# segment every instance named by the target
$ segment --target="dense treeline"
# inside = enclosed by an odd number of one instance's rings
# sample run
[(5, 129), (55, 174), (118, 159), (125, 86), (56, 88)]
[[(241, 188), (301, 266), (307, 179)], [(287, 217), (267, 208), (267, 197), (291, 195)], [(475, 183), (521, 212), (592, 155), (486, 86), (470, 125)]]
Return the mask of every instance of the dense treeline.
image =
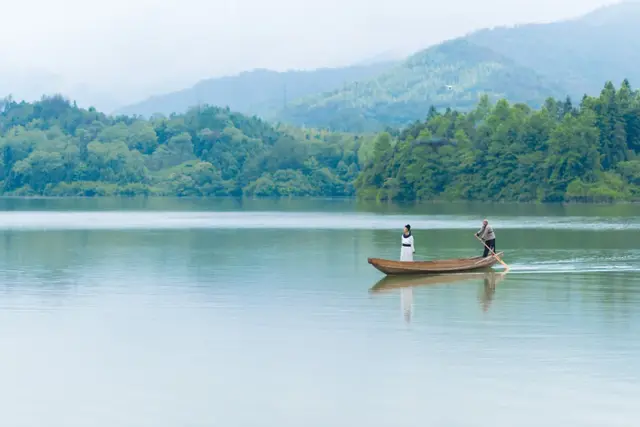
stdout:
[(640, 200), (640, 95), (625, 80), (618, 90), (608, 82), (598, 97), (584, 97), (577, 107), (568, 98), (563, 101), (548, 99), (540, 110), (502, 100), (492, 106), (486, 95), (474, 109), (466, 113), (430, 110), (427, 119), (402, 130), (390, 130), (373, 137), (270, 125), (262, 120), (214, 107), (195, 108), (182, 115), (156, 116), (148, 120), (126, 116), (110, 117), (91, 109), (83, 110), (60, 97), (43, 98), (39, 103), (18, 103), (7, 98), (0, 106), (0, 195), (88, 196), (121, 195), (224, 196), (353, 196), (389, 200), (452, 200), (558, 202), (564, 201), (601, 202)]
[(610, 82), (606, 84), (599, 97), (584, 97), (578, 106), (572, 105), (571, 100), (559, 101), (549, 99), (542, 108), (536, 111), (522, 104), (511, 105), (503, 99), (491, 107), (486, 96), (474, 110), (464, 114), (448, 110), (441, 114), (432, 109), (425, 123), (417, 123), (403, 131), (397, 141), (385, 132), (377, 137), (372, 155), (355, 183), (358, 195), (368, 198), (403, 200), (427, 199), (544, 202), (578, 201), (583, 202), (607, 202), (640, 199), (640, 92), (631, 89), (626, 79), (618, 90)]
[(366, 138), (360, 136), (274, 127), (255, 117), (249, 117), (224, 109), (208, 106), (191, 110), (185, 114), (166, 117), (157, 116), (147, 120), (123, 116), (110, 117), (91, 109), (81, 109), (56, 95), (34, 103), (16, 102), (7, 98), (0, 106), (0, 193), (7, 195), (85, 196), (108, 195), (139, 195), (216, 196), (228, 195), (283, 196), (348, 196), (354, 194), (353, 183), (360, 169), (359, 152)]

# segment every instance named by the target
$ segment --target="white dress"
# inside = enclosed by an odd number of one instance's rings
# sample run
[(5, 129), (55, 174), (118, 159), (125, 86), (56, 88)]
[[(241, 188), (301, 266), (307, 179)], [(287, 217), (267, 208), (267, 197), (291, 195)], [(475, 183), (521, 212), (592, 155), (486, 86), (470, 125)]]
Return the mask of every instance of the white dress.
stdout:
[[(403, 233), (402, 237), (402, 241), (400, 261), (413, 261), (413, 253), (415, 252), (414, 243), (414, 239), (412, 235), (405, 237)], [(408, 244), (410, 246), (404, 246)]]

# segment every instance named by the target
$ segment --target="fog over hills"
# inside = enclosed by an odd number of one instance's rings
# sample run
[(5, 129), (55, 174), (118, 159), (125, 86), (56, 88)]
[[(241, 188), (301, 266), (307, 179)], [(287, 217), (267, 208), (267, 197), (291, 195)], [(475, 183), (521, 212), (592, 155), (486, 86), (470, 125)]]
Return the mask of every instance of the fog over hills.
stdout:
[[(255, 0), (237, 0), (230, 2), (195, 0), (110, 0), (107, 7), (96, 9), (97, 2), (31, 0), (27, 2), (9, 2), (3, 6), (3, 15), (9, 17), (0, 28), (0, 37), (11, 42), (0, 45), (1, 91), (18, 97), (37, 98), (40, 91), (49, 94), (60, 91), (83, 106), (95, 105), (101, 111), (111, 111), (147, 98), (189, 88), (201, 80), (236, 75), (244, 71), (266, 69), (280, 72), (361, 65), (363, 60), (388, 51), (410, 53), (480, 28), (529, 22), (548, 22), (579, 15), (611, 0), (525, 0), (509, 3), (493, 0), (480, 3), (468, 0), (453, 0), (444, 4), (433, 0), (398, 0), (394, 2), (379, 0), (352, 0), (348, 2), (333, 0), (274, 0), (270, 2)], [(23, 82), (13, 76), (30, 74), (29, 70), (41, 70), (56, 78), (36, 73)]]

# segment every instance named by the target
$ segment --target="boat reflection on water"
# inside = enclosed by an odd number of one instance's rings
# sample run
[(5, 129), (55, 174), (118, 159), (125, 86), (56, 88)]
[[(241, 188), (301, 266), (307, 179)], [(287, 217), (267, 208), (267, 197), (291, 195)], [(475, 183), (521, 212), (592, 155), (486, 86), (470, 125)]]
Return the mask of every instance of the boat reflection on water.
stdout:
[(401, 306), (404, 317), (407, 322), (411, 321), (413, 309), (413, 287), (437, 285), (450, 283), (483, 280), (483, 292), (481, 296), (481, 300), (483, 311), (487, 311), (493, 299), (497, 284), (502, 281), (508, 272), (484, 271), (486, 272), (453, 273), (422, 276), (389, 276), (385, 277), (376, 283), (369, 291), (372, 294), (391, 292), (399, 290), (401, 298)]

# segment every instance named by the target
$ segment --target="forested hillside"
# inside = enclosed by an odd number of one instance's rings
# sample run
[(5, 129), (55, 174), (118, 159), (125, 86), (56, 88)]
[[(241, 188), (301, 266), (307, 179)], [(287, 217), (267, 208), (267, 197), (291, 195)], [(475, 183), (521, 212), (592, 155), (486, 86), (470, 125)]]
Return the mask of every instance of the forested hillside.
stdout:
[(547, 24), (532, 24), (481, 30), (418, 52), (404, 61), (392, 61), (341, 68), (283, 72), (256, 70), (229, 77), (204, 80), (193, 87), (173, 93), (156, 96), (137, 104), (120, 109), (117, 114), (142, 115), (181, 113), (198, 104), (228, 106), (235, 111), (293, 125), (352, 132), (379, 131), (389, 126), (402, 127), (425, 117), (430, 107), (468, 111), (486, 94), (492, 102), (504, 98), (511, 102), (521, 102), (538, 109), (548, 96), (563, 98), (567, 95), (579, 100), (584, 94), (596, 94), (604, 81), (640, 80), (640, 3), (630, 1), (604, 7), (579, 18)]
[(580, 18), (548, 24), (533, 24), (482, 30), (471, 34), (465, 38), (476, 45), (483, 46), (510, 58), (522, 66), (534, 69), (548, 79), (557, 82), (569, 94), (574, 97), (580, 97), (585, 94), (597, 94), (604, 80), (621, 81), (626, 78), (633, 82), (640, 80), (640, 2), (630, 1), (601, 8)]
[(414, 121), (425, 117), (430, 107), (466, 110), (473, 108), (484, 93), (493, 101), (503, 98), (527, 103), (532, 106), (540, 106), (548, 96), (565, 96), (562, 87), (544, 79), (531, 69), (520, 66), (510, 59), (487, 48), (478, 46), (463, 39), (458, 39), (446, 42), (411, 56), (404, 62), (377, 77), (353, 83), (329, 93), (308, 97), (292, 103), (286, 110), (280, 113), (279, 119), (290, 123), (341, 130), (366, 131), (379, 130), (387, 126), (404, 126)]
[(493, 107), (486, 96), (475, 109), (466, 113), (451, 111), (440, 114), (433, 109), (426, 120), (404, 130), (397, 142), (385, 132), (376, 138), (373, 155), (355, 182), (358, 195), (367, 198), (402, 200), (424, 199), (541, 202), (607, 202), (640, 199), (640, 93), (633, 90), (626, 80), (618, 90), (608, 82), (599, 97), (585, 97), (575, 107), (570, 100), (560, 101), (548, 100), (542, 109), (536, 111), (523, 104), (510, 104), (503, 99)]
[(602, 8), (580, 18), (548, 24), (534, 24), (483, 30), (429, 48), (415, 54), (405, 62), (375, 77), (363, 79), (328, 93), (319, 93), (293, 102), (286, 111), (279, 112), (280, 120), (302, 125), (352, 131), (379, 130), (387, 126), (403, 126), (412, 121), (424, 119), (430, 107), (469, 110), (484, 93), (493, 101), (502, 98), (537, 108), (547, 96), (564, 98), (567, 94), (578, 100), (585, 94), (597, 94), (604, 81), (640, 80), (640, 2), (626, 2)]
[(640, 200), (640, 94), (625, 81), (618, 90), (608, 82), (598, 97), (584, 97), (577, 106), (569, 100), (548, 99), (538, 111), (524, 104), (510, 104), (505, 99), (493, 104), (486, 95), (470, 112), (429, 110), (426, 120), (406, 128), (369, 136), (335, 133), (283, 126), (272, 126), (259, 119), (215, 107), (196, 108), (183, 115), (145, 120), (123, 116), (113, 118), (93, 110), (80, 109), (59, 97), (47, 98), (34, 104), (5, 101), (0, 111), (0, 195), (94, 196), (107, 195), (236, 196), (356, 196), (388, 200), (462, 200), (544, 202), (580, 201), (597, 202)]
[(192, 109), (186, 114), (146, 121), (123, 116), (113, 118), (93, 110), (80, 109), (59, 97), (52, 97), (33, 104), (6, 100), (0, 107), (0, 194), (12, 195), (83, 196), (151, 194), (185, 196), (255, 195), (260, 196), (342, 196), (354, 194), (352, 183), (359, 171), (359, 154), (365, 155), (364, 137), (343, 134), (275, 128), (260, 120), (215, 107)]
[(136, 104), (121, 108), (115, 113), (120, 114), (150, 116), (156, 113), (167, 115), (186, 112), (189, 108), (202, 104), (227, 106), (233, 110), (250, 115), (258, 115), (264, 118), (271, 118), (290, 101), (309, 95), (338, 89), (351, 82), (378, 75), (395, 65), (395, 61), (378, 62), (339, 68), (326, 68), (308, 71), (301, 70), (282, 72), (261, 69), (245, 72), (232, 76), (203, 80), (191, 88), (167, 94), (155, 96)]

